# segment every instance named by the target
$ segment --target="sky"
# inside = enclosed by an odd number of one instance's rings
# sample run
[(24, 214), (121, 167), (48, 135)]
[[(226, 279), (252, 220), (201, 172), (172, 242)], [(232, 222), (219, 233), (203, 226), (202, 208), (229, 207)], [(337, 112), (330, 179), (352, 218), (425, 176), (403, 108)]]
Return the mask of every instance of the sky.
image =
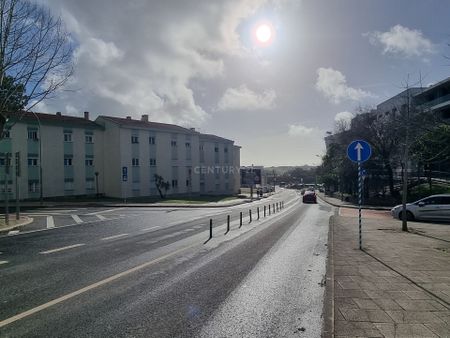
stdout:
[[(417, 86), (419, 79), (424, 86), (443, 80), (450, 75), (450, 51), (449, 0), (365, 0), (304, 0), (158, 0), (39, 0), (56, 16), (61, 16), (70, 34), (74, 49), (74, 74), (63, 88), (53, 97), (36, 105), (34, 111), (82, 116), (84, 111), (89, 111), (92, 117), (107, 115), (138, 118), (146, 113), (152, 121), (172, 123), (232, 139), (241, 147), (241, 165), (317, 165), (325, 151), (324, 138), (326, 131), (332, 131), (337, 119), (350, 119), (359, 108), (372, 107), (402, 91), (406, 83)], [(272, 37), (268, 43), (259, 43), (255, 37), (255, 30), (261, 23), (272, 27)]]

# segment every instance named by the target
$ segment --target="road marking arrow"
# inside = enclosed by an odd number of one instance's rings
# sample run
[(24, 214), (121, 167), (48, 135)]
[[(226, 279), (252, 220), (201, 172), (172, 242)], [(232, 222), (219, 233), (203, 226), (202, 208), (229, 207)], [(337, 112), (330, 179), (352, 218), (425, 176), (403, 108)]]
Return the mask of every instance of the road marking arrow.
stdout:
[(355, 147), (354, 149), (357, 150), (357, 161), (361, 161), (361, 157), (362, 159), (361, 153), (362, 149), (364, 149), (362, 145), (358, 142)]

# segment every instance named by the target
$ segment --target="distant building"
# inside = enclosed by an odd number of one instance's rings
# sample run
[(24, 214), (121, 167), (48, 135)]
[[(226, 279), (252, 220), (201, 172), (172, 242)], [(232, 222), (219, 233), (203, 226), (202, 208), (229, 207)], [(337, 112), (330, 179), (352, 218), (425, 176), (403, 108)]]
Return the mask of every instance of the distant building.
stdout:
[(450, 77), (449, 77), (427, 88), (424, 88), (419, 92), (414, 95), (414, 101), (418, 110), (432, 112), (438, 114), (438, 117), (446, 120), (450, 119)]
[(10, 116), (0, 144), (0, 193), (0, 199), (4, 199), (5, 183), (6, 155), (10, 153), (12, 157), (7, 187), (10, 199), (15, 197), (15, 153), (20, 151), (20, 176), (18, 181), (21, 199), (34, 199), (50, 197), (102, 194), (111, 197), (125, 198), (147, 196), (159, 196), (155, 183), (155, 173), (171, 184), (166, 195), (214, 194), (219, 195), (237, 194), (239, 189), (240, 147), (234, 145), (234, 141), (174, 125), (148, 121), (148, 115), (143, 115), (141, 120), (104, 116), (100, 116), (94, 121), (89, 120), (89, 113), (85, 112), (85, 118), (28, 112)]

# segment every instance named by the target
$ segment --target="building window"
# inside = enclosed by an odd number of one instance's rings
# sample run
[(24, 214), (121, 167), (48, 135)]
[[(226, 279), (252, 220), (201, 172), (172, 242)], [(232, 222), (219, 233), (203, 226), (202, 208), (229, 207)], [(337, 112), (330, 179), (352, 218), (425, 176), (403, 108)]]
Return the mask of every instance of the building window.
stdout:
[(10, 130), (6, 129), (3, 131), (2, 137), (5, 139), (9, 139), (11, 137), (10, 134)]
[(37, 166), (38, 164), (38, 159), (36, 158), (28, 158), (28, 166)]
[(190, 142), (186, 142), (185, 144), (186, 148), (189, 148), (189, 150), (191, 146)]
[(94, 143), (93, 142), (93, 136), (91, 135), (85, 135), (85, 143), (90, 144)]
[(219, 152), (219, 148), (217, 145), (214, 149), (215, 153), (218, 153)]
[(39, 182), (37, 181), (28, 181), (28, 191), (31, 193), (35, 193), (39, 191)]
[(64, 142), (72, 142), (72, 133), (64, 133)]
[(200, 151), (203, 151), (204, 149), (204, 145), (200, 145), (199, 148)]
[(28, 130), (28, 139), (35, 140), (39, 139), (38, 138), (38, 135), (37, 130)]
[(228, 153), (228, 148), (225, 147), (224, 149), (224, 153)]
[(93, 159), (86, 159), (85, 161), (85, 165), (88, 166), (93, 166), (94, 164), (93, 163)]
[(132, 166), (139, 166), (139, 159), (137, 158), (132, 158)]
[(218, 191), (220, 191), (220, 184), (216, 184), (215, 186), (215, 190)]
[(174, 147), (178, 146), (177, 145), (177, 141), (176, 140), (172, 140), (171, 142), (171, 146)]
[(65, 182), (64, 183), (64, 190), (68, 191), (67, 190), (71, 191), (69, 190), (74, 190), (74, 182), (72, 181), (67, 181)]
[(155, 137), (151, 136), (149, 138), (149, 144), (154, 145), (155, 145)]
[(131, 136), (131, 143), (134, 144), (138, 144), (139, 142), (139, 137), (137, 136)]
[(189, 187), (190, 185), (190, 181), (188, 178), (186, 181), (186, 187)]
[(177, 188), (178, 186), (178, 180), (174, 179), (173, 181), (172, 179), (172, 188)]
[(149, 159), (150, 165), (151, 166), (156, 166), (156, 159), (155, 158), (151, 158)]
[(0, 166), (5, 166), (5, 161), (6, 163), (5, 159), (6, 158), (0, 158)]
[(86, 189), (89, 190), (94, 190), (95, 186), (94, 188), (94, 180), (90, 179), (92, 180), (86, 180)]
[(72, 166), (72, 158), (64, 158), (64, 165), (67, 166)]

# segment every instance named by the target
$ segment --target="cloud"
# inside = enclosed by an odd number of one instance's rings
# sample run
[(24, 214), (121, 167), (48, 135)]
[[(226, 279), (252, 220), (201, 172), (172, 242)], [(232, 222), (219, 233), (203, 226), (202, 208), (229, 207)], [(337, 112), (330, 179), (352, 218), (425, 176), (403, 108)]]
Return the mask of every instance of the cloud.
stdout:
[(337, 104), (344, 100), (359, 101), (365, 98), (373, 97), (373, 94), (359, 89), (352, 88), (347, 85), (345, 76), (339, 71), (335, 70), (331, 68), (322, 68), (322, 67), (317, 70), (318, 77), (316, 83), (316, 89), (324, 95), (334, 103)]
[(49, 111), (64, 111), (64, 107), (71, 107), (70, 112), (91, 111), (94, 116), (98, 114), (139, 116), (145, 112), (153, 120), (186, 125), (198, 125), (207, 120), (210, 116), (197, 102), (193, 87), (194, 81), (224, 78), (225, 60), (229, 56), (243, 55), (246, 51), (237, 32), (240, 24), (265, 4), (268, 0), (227, 0), (216, 2), (197, 0), (194, 7), (190, 1), (169, 1), (158, 3), (151, 1), (125, 1), (112, 3), (106, 0), (76, 2), (69, 0), (43, 0), (57, 15), (61, 15), (74, 41), (75, 73), (65, 87), (71, 91), (61, 91), (55, 99), (46, 103)]
[(260, 94), (257, 93), (251, 90), (244, 84), (236, 88), (228, 88), (222, 97), (219, 101), (217, 106), (217, 110), (221, 111), (230, 110), (266, 110), (271, 109), (275, 106), (276, 94), (274, 90), (267, 90)]
[(354, 116), (355, 115), (350, 112), (346, 111), (342, 112), (340, 112), (336, 114), (335, 119), (334, 117), (335, 122), (343, 121), (347, 123), (350, 123)]
[(429, 39), (425, 38), (420, 30), (410, 29), (400, 25), (396, 25), (386, 32), (381, 32), (377, 31), (364, 34), (364, 36), (368, 36), (370, 43), (376, 46), (381, 45), (383, 48), (383, 54), (390, 54), (409, 58), (412, 57), (421, 57), (426, 55), (436, 53), (436, 47)]
[(304, 126), (300, 124), (290, 124), (288, 128), (288, 135), (291, 136), (306, 136), (310, 135), (315, 132), (317, 132), (317, 129), (315, 128), (311, 128)]

